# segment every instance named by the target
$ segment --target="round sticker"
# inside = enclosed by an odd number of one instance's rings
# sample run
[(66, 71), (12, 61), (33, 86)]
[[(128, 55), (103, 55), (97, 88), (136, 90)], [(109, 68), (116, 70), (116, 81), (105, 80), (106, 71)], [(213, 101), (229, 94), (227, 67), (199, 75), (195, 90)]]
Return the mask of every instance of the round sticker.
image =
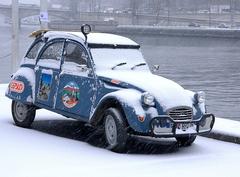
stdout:
[(10, 83), (9, 87), (10, 91), (18, 93), (22, 93), (24, 90), (24, 83), (20, 81), (16, 80), (12, 80)]
[(79, 89), (78, 85), (74, 82), (69, 82), (63, 89), (62, 101), (64, 105), (68, 108), (72, 108), (77, 105), (78, 101), (79, 101), (79, 97), (80, 93), (79, 94)]

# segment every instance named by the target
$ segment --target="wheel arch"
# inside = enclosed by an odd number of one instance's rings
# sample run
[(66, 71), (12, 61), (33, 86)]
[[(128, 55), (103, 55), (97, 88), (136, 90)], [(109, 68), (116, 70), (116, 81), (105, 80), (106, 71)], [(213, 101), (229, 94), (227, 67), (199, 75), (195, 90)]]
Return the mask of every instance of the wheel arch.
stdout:
[(131, 129), (137, 132), (140, 132), (145, 133), (149, 131), (149, 122), (151, 118), (144, 108), (143, 108), (141, 100), (141, 92), (133, 89), (122, 89), (117, 91), (109, 93), (102, 98), (95, 109), (92, 115), (89, 122), (93, 125), (97, 125), (101, 122), (103, 117), (104, 111), (105, 110), (110, 107), (115, 107), (119, 109), (123, 115), (127, 125), (129, 129)]
[(108, 97), (102, 100), (99, 104), (94, 112), (94, 113), (91, 118), (90, 121), (91, 124), (95, 126), (100, 124), (103, 123), (103, 119), (104, 111), (107, 110), (107, 109), (112, 107), (113, 108), (117, 108), (122, 114), (127, 124), (128, 124), (127, 117), (126, 119), (126, 114), (123, 107), (122, 103), (115, 97), (111, 96), (112, 97)]

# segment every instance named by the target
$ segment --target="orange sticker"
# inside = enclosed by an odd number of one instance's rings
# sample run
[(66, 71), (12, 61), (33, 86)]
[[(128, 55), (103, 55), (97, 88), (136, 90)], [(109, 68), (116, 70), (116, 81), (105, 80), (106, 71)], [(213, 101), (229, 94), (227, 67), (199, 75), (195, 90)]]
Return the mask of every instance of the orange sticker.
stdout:
[(116, 84), (120, 84), (121, 82), (121, 81), (113, 79), (112, 78), (111, 83)]
[(24, 91), (24, 83), (20, 81), (14, 80), (12, 80), (9, 86), (10, 90), (10, 91), (14, 92), (21, 93)]
[(143, 116), (138, 116), (138, 120), (141, 122), (144, 122), (145, 121), (145, 117)]

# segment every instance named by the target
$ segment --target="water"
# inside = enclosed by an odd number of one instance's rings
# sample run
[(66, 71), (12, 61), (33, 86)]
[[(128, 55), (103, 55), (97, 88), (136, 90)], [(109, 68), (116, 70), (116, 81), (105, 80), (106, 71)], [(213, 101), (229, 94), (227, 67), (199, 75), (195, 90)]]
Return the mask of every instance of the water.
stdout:
[[(160, 68), (157, 74), (173, 80), (177, 82), (187, 89), (195, 91), (201, 90), (206, 91), (208, 112), (214, 113), (217, 116), (240, 121), (240, 43), (240, 39), (209, 38), (191, 37), (166, 37), (161, 36), (157, 37), (146, 36), (128, 36), (130, 37), (142, 45), (142, 50), (149, 65), (159, 64)], [(6, 25), (0, 27), (0, 78), (0, 83), (8, 82), (11, 74), (10, 69), (10, 56), (1, 58), (3, 56), (10, 54), (11, 50), (11, 27)], [(27, 37), (31, 31), (35, 30), (39, 27), (31, 27), (23, 26), (20, 33), (20, 57), (22, 57), (31, 42), (31, 39)]]
[(160, 37), (154, 37), (130, 36), (142, 45), (142, 50), (146, 59), (150, 65), (159, 64), (160, 68), (157, 74), (166, 77), (175, 81), (182, 85), (184, 88), (196, 91), (202, 90), (206, 92), (208, 112), (214, 113), (217, 116), (236, 120), (240, 121), (240, 45), (240, 39), (212, 38), (190, 37)]

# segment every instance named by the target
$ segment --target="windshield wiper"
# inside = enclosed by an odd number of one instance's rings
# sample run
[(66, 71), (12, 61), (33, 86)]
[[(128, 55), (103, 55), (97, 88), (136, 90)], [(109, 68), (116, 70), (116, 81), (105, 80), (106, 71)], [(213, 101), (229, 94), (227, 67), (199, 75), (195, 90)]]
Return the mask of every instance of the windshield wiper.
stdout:
[(121, 62), (123, 63), (120, 63), (116, 65), (111, 68), (113, 71), (116, 67), (128, 64), (125, 62)]
[(132, 68), (131, 66), (131, 70), (135, 69), (137, 67), (146, 65), (145, 61), (144, 63), (140, 63), (136, 65), (135, 64)]

